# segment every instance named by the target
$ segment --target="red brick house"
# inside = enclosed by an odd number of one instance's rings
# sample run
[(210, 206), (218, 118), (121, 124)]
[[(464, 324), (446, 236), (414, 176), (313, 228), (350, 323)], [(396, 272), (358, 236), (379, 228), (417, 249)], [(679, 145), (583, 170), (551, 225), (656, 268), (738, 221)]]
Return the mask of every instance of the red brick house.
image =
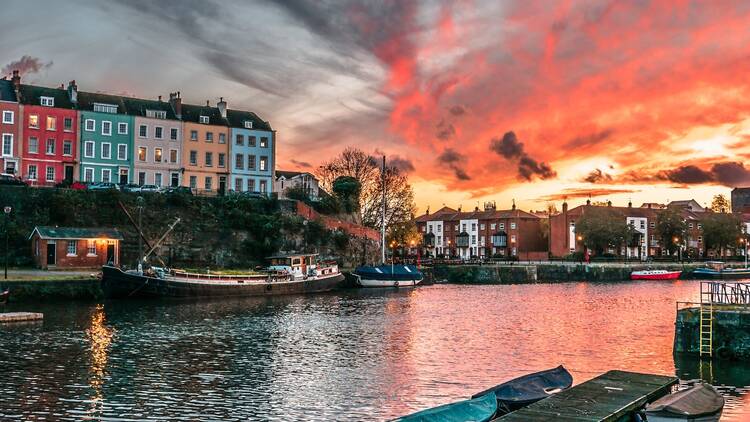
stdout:
[(113, 228), (82, 228), (38, 226), (33, 231), (29, 237), (31, 241), (32, 255), (38, 268), (46, 269), (79, 269), (98, 268), (105, 264), (120, 265), (120, 242), (123, 238), (119, 231)]

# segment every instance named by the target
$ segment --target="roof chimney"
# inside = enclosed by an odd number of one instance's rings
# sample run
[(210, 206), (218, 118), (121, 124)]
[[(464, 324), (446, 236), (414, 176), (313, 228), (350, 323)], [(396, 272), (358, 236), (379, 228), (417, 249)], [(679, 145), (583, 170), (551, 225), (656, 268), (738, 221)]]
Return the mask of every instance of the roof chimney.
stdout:
[(607, 202), (607, 206), (610, 207), (612, 206), (612, 203), (609, 199)]
[(158, 97), (158, 101), (161, 102), (162, 102), (162, 97), (160, 94)]
[(628, 208), (632, 208), (632, 201), (629, 201), (628, 204)]
[(182, 115), (182, 107), (180, 95), (179, 90), (178, 92), (169, 94), (169, 102), (172, 107), (173, 111), (178, 119), (181, 119)]
[(210, 107), (210, 101), (208, 100), (206, 100), (206, 107)]
[(565, 213), (566, 213), (568, 209), (568, 205), (567, 202), (563, 202), (562, 207), (562, 212)]
[(647, 203), (647, 208), (650, 208), (648, 209), (652, 208), (652, 204), (651, 203)]
[(67, 91), (68, 93), (69, 99), (73, 104), (77, 104), (77, 85), (75, 81), (76, 80), (71, 80), (68, 85)]
[(586, 204), (587, 206), (591, 205), (591, 200), (589, 199), (587, 199)]
[(227, 116), (227, 102), (223, 100), (223, 97), (220, 97), (220, 101), (216, 104), (218, 108), (222, 118), (226, 118)]
[(512, 203), (512, 210), (515, 210), (516, 208), (515, 200), (513, 198)]

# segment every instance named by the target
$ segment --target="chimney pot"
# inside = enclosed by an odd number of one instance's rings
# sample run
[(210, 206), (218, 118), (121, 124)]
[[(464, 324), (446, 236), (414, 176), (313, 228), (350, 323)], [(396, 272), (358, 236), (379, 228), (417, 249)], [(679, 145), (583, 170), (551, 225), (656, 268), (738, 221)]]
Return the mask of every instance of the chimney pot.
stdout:
[(589, 205), (591, 205), (591, 200), (589, 199), (587, 199), (586, 203), (587, 207)]
[(158, 97), (158, 101), (161, 102), (162, 102), (162, 97), (160, 94)]
[(217, 103), (217, 107), (219, 110), (222, 118), (226, 118), (227, 116), (227, 103), (228, 102), (224, 101), (223, 97), (220, 97), (220, 101)]
[(568, 206), (567, 202), (563, 202), (562, 207), (562, 211), (563, 213), (567, 212), (568, 208)]
[(75, 80), (71, 80), (68, 85), (68, 90), (67, 88), (69, 99), (73, 104), (77, 104), (77, 85)]

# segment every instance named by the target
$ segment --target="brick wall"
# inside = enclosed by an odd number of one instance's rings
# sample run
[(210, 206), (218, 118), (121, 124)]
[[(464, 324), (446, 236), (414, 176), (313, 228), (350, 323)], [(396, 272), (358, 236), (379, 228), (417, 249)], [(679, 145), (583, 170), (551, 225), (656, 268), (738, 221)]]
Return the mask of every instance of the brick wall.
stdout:
[[(95, 269), (107, 264), (107, 241), (100, 240), (96, 241), (96, 255), (89, 255), (88, 250), (88, 239), (70, 240), (76, 242), (77, 246), (76, 254), (72, 256), (68, 255), (68, 240), (56, 240), (54, 244), (50, 244), (48, 240), (40, 239), (36, 233), (31, 242), (32, 253), (37, 267), (44, 269)], [(55, 247), (56, 255), (56, 264), (53, 266), (47, 266), (47, 257), (48, 247)], [(115, 263), (119, 265), (119, 242), (115, 240)], [(38, 248), (36, 242), (39, 241)]]
[(313, 220), (320, 219), (329, 231), (330, 230), (341, 229), (353, 236), (360, 237), (365, 237), (374, 241), (380, 242), (380, 233), (374, 229), (333, 218), (333, 217), (322, 215), (303, 202), (296, 201), (296, 214), (299, 215), (308, 220)]

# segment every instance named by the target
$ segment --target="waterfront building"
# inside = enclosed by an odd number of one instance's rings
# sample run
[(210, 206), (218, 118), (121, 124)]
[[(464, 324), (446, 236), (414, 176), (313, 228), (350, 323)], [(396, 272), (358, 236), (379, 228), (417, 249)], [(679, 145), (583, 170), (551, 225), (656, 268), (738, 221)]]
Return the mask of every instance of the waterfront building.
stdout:
[(222, 194), (226, 191), (229, 174), (229, 169), (227, 161), (229, 152), (228, 138), (229, 130), (226, 118), (226, 109), (224, 104), (223, 112), (217, 107), (212, 107), (207, 102), (205, 106), (201, 106), (185, 104), (180, 105), (182, 119), (184, 123), (183, 128), (182, 161), (184, 169), (182, 185), (190, 187), (195, 193), (210, 194)]
[(80, 132), (80, 180), (86, 182), (108, 182), (124, 184), (129, 183), (133, 180), (133, 116), (127, 114), (123, 97), (98, 93), (78, 92), (78, 101)]
[(20, 84), (19, 72), (14, 72), (13, 82), (5, 79), (0, 79), (0, 157), (1, 163), (0, 172), (15, 175), (19, 174), (21, 133), (19, 120), (21, 119), (19, 105), (17, 100), (16, 87), (13, 85), (17, 78)]
[(277, 170), (274, 185), (274, 191), (278, 193), (279, 197), (283, 199), (287, 198), (286, 194), (286, 190), (290, 188), (301, 188), (311, 200), (316, 201), (320, 199), (320, 191), (319, 182), (313, 174), (307, 172), (287, 171)]
[(731, 207), (733, 213), (746, 213), (750, 212), (750, 187), (735, 187), (731, 192)]
[(546, 259), (548, 255), (546, 234), (542, 224), (544, 220), (538, 216), (516, 209), (515, 205), (509, 210), (497, 210), (494, 203), (486, 203), (483, 211), (478, 208), (470, 212), (464, 212), (445, 207), (432, 214), (428, 212), (415, 219), (418, 231), (422, 234), (424, 247), (432, 257), (457, 257), (463, 259), (486, 258), (491, 257), (527, 260)]
[(64, 87), (52, 88), (30, 85), (19, 85), (19, 102), (22, 108), (22, 135), (19, 147), (21, 151), (22, 163), (21, 175), (31, 186), (53, 186), (64, 181), (68, 183), (73, 183), (77, 159), (78, 121), (76, 108), (78, 97), (76, 82), (71, 80), (66, 90)]
[(275, 133), (269, 124), (258, 117), (255, 113), (236, 110), (226, 110), (226, 104), (222, 99), (219, 103), (219, 111), (225, 110), (230, 130), (230, 152), (229, 156), (231, 169), (231, 180), (230, 189), (237, 192), (259, 192), (265, 194), (270, 193), (274, 190), (275, 152)]
[(182, 131), (182, 122), (177, 119), (171, 103), (162, 101), (160, 96), (159, 101), (130, 98), (123, 98), (127, 113), (134, 117), (134, 127), (133, 131), (134, 145), (133, 156), (134, 182), (140, 185), (173, 186), (180, 186), (181, 178), (181, 147), (183, 138)]
[(39, 226), (34, 228), (29, 237), (31, 244), (33, 258), (37, 267), (43, 269), (97, 269), (106, 264), (120, 266), (120, 241), (124, 239), (118, 230), (111, 228), (88, 228)]

